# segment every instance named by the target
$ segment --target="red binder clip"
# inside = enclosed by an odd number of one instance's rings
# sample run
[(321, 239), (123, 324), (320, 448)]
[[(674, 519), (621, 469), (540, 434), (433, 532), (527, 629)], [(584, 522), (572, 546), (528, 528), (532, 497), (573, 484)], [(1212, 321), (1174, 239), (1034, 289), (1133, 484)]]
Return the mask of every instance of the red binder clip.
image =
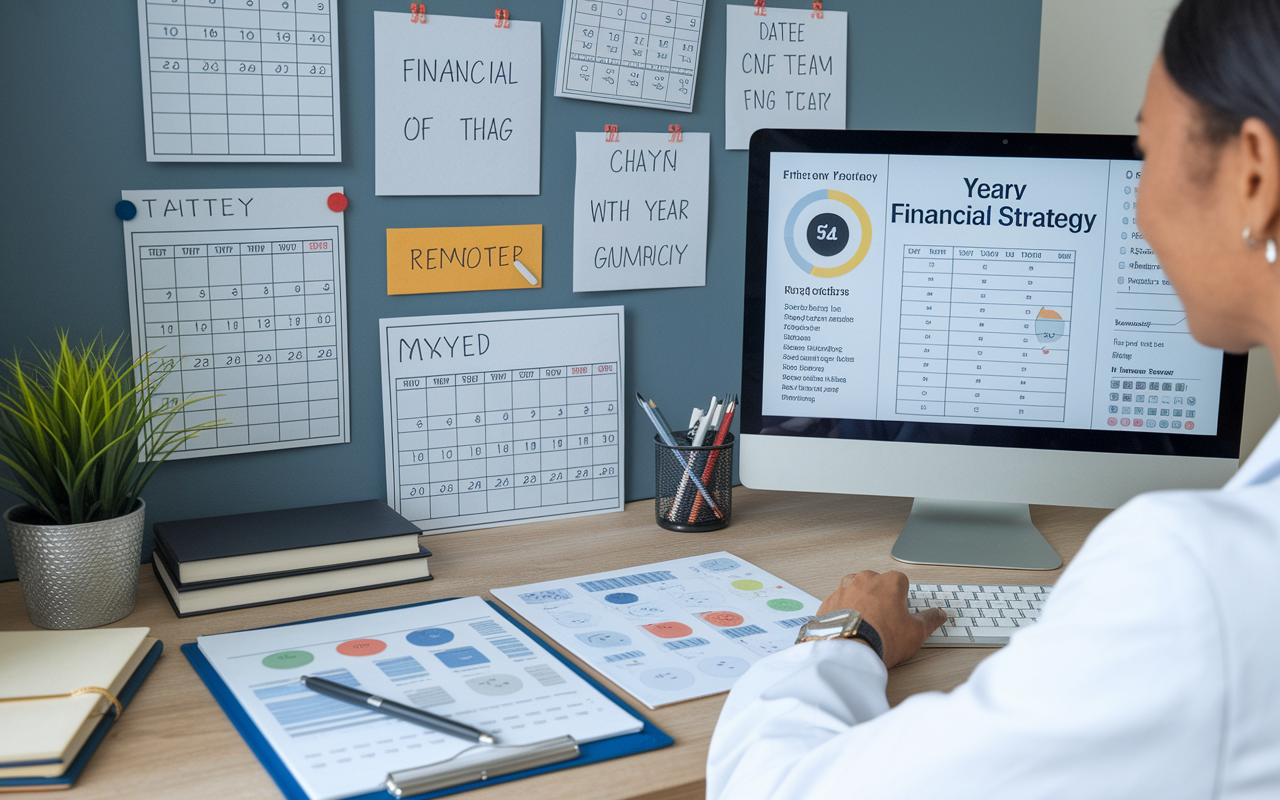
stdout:
[(605, 126), (606, 138), (606, 142), (619, 142), (618, 126), (615, 124)]
[(811, 17), (819, 19), (823, 19), (824, 17), (822, 0), (814, 0), (812, 6), (813, 10), (811, 13)]
[(411, 17), (410, 21), (413, 23), (426, 23), (426, 7), (425, 3), (420, 4), (416, 3), (411, 3)]
[(761, 16), (766, 16), (766, 0), (754, 0), (754, 15)]
[(499, 28), (509, 28), (509, 11), (506, 9), (495, 9), (495, 23), (494, 27)]
[(679, 124), (669, 124), (668, 129), (670, 134), (669, 139), (670, 142), (682, 142), (682, 126)]

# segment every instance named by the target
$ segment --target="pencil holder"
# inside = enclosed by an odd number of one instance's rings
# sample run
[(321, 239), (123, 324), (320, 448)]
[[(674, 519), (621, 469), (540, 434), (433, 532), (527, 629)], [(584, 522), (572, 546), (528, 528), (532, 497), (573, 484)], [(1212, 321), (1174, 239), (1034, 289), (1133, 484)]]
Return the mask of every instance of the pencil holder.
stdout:
[(675, 440), (683, 444), (675, 447), (667, 446), (655, 435), (655, 511), (657, 524), (666, 529), (683, 532), (705, 532), (721, 529), (729, 524), (731, 516), (734, 435), (729, 433), (722, 444), (696, 447), (686, 443), (690, 440), (679, 433), (672, 433)]

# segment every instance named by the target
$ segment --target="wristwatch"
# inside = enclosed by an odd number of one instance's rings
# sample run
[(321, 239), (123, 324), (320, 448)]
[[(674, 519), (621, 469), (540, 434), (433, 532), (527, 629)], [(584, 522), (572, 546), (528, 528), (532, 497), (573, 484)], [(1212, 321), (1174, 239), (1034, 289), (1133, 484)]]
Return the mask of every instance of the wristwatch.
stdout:
[(863, 620), (861, 612), (850, 609), (840, 609), (815, 616), (802, 625), (795, 643), (843, 638), (861, 640), (871, 647), (882, 660), (884, 656), (883, 646), (880, 637), (873, 627)]

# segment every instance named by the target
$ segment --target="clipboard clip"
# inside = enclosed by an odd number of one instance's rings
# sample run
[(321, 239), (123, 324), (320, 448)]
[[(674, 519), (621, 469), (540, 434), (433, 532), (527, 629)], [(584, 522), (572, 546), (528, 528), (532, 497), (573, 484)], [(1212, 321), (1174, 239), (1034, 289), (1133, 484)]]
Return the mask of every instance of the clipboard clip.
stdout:
[(411, 12), (410, 23), (427, 23), (427, 13), (426, 4), (411, 3)]
[(510, 18), (508, 9), (495, 9), (495, 28), (510, 28)]
[(669, 135), (669, 142), (682, 142), (682, 124), (670, 124), (668, 127)]
[(580, 754), (579, 745), (572, 736), (564, 736), (524, 745), (474, 746), (438, 763), (389, 773), (384, 784), (388, 793), (397, 798), (420, 794), (476, 781), (480, 781), (573, 759)]
[(814, 0), (812, 7), (811, 18), (822, 19), (824, 18), (823, 4), (822, 0)]
[(754, 15), (759, 16), (767, 16), (766, 9), (766, 0), (754, 0)]
[(618, 131), (618, 126), (615, 124), (610, 124), (605, 126), (606, 138), (606, 142), (616, 142), (620, 141)]

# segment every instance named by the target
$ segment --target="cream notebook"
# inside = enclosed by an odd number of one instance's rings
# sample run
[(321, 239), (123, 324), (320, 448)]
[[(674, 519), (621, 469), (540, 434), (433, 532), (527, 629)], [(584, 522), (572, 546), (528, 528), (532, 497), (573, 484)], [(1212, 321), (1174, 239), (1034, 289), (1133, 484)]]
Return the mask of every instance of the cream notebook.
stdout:
[[(85, 630), (0, 632), (0, 699), (65, 694), (84, 687), (100, 687), (117, 696), (156, 640), (147, 637), (150, 628), (114, 628)], [(17, 702), (0, 702), (0, 778), (55, 777), (63, 773), (101, 717), (111, 709), (111, 701), (95, 692), (75, 696)]]

